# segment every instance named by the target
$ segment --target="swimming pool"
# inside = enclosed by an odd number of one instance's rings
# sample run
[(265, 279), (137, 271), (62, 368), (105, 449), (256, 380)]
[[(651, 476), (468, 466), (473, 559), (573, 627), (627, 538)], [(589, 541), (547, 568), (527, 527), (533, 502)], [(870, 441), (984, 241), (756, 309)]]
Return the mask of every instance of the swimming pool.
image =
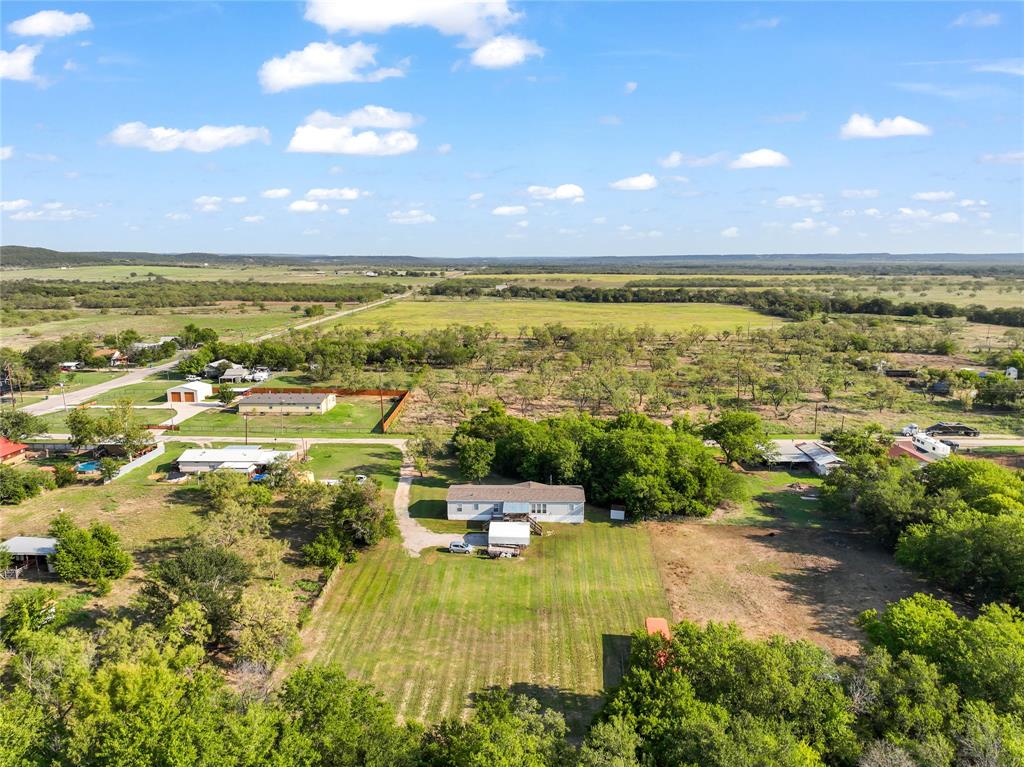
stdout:
[(80, 473), (85, 473), (99, 471), (100, 467), (100, 462), (96, 460), (81, 463), (75, 466), (75, 470)]

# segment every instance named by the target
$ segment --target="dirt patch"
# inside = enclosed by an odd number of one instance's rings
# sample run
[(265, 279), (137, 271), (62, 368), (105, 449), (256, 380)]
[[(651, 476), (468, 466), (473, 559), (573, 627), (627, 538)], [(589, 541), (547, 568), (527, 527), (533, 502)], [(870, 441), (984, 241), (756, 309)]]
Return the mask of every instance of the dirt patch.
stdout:
[(653, 547), (674, 620), (736, 622), (749, 636), (761, 638), (777, 634), (791, 638), (808, 640), (841, 657), (858, 655), (863, 635), (854, 622), (857, 615), (869, 608), (882, 609), (886, 604), (919, 591), (932, 591), (925, 583), (897, 565), (889, 554), (863, 533), (848, 531), (825, 531), (783, 527), (771, 528), (693, 523), (651, 523)]

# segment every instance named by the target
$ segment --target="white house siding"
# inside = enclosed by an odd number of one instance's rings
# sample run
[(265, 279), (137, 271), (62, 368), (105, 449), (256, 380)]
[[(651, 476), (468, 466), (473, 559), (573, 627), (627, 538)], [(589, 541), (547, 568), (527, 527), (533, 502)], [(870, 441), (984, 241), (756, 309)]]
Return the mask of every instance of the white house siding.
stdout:
[[(505, 514), (528, 513), (539, 522), (579, 524), (584, 522), (584, 503), (546, 503), (542, 505), (523, 502), (504, 502), (503, 509)], [(484, 501), (480, 502), (448, 502), (447, 519), (473, 521), (484, 521), (492, 519), (492, 510), (496, 508), (502, 509), (502, 501)]]

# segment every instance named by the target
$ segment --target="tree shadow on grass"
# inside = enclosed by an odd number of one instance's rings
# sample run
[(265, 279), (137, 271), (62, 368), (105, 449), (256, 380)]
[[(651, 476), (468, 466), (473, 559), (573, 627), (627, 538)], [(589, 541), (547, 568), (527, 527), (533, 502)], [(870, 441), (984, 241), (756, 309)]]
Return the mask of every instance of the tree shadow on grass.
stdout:
[[(522, 682), (516, 682), (507, 688), (509, 692), (515, 695), (524, 695), (538, 701), (543, 707), (551, 709), (563, 715), (570, 734), (570, 739), (578, 743), (583, 739), (587, 729), (605, 701), (601, 695), (581, 693), (554, 686)], [(474, 706), (479, 693), (470, 694), (470, 699)], [(498, 686), (488, 689), (503, 689)]]

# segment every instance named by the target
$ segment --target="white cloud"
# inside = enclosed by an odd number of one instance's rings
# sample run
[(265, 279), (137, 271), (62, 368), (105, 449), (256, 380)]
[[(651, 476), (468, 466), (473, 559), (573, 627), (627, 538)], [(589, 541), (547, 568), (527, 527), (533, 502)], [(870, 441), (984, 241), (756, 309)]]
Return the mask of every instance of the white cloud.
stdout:
[(651, 173), (644, 173), (636, 176), (624, 178), (611, 183), (610, 187), (617, 190), (628, 191), (645, 191), (655, 189), (658, 185), (658, 181)]
[(1024, 76), (1024, 58), (1012, 58), (980, 64), (973, 66), (971, 71), (978, 72), (982, 72), (1006, 74), (1018, 76)]
[(857, 214), (856, 210), (852, 209), (845, 209), (840, 212), (840, 216), (849, 218), (850, 217), (855, 217)]
[(67, 59), (62, 67), (64, 71), (77, 71), (78, 67), (77, 63), (71, 59)]
[(56, 162), (60, 159), (57, 155), (50, 153), (26, 153), (25, 157), (30, 160), (42, 162)]
[(988, 164), (1024, 164), (1024, 151), (1013, 151), (1013, 152), (989, 154), (982, 155), (979, 159), (980, 162)]
[(733, 169), (744, 169), (774, 167), (788, 167), (790, 162), (787, 156), (777, 151), (764, 148), (741, 154), (738, 158), (731, 163), (729, 167)]
[(893, 118), (884, 118), (876, 122), (867, 114), (862, 115), (855, 113), (849, 119), (840, 129), (840, 137), (844, 139), (854, 139), (869, 138), (873, 139), (903, 136), (925, 136), (933, 134), (931, 128), (923, 124), (902, 116), (897, 116)]
[(489, 0), (485, 2), (466, 2), (462, 0), (389, 0), (385, 2), (338, 2), (334, 0), (307, 0), (305, 19), (324, 27), (328, 32), (335, 33), (343, 30), (351, 34), (382, 33), (399, 26), (430, 26), (445, 35), (463, 37), (473, 41), (489, 38), (498, 30), (518, 20), (522, 15), (510, 10), (505, 0)]
[(732, 226), (721, 230), (720, 235), (725, 238), (736, 238), (740, 236), (740, 231), (737, 226)]
[(288, 208), (289, 212), (308, 213), (326, 211), (329, 207), (324, 203), (308, 200), (296, 200), (289, 204)]
[(500, 216), (512, 216), (523, 215), (527, 213), (527, 207), (520, 205), (508, 205), (506, 206), (500, 206), (496, 207), (491, 211), (493, 215)]
[(912, 199), (920, 201), (931, 202), (938, 202), (952, 200), (956, 196), (954, 192), (950, 191), (933, 191), (931, 192), (919, 192), (912, 195)]
[(6, 160), (11, 159), (14, 153), (14, 147), (9, 145), (0, 147), (0, 160)]
[(287, 188), (274, 188), (265, 190), (261, 193), (261, 197), (268, 199), (281, 199), (290, 196), (291, 190)]
[(757, 19), (742, 25), (743, 29), (772, 29), (777, 28), (780, 24), (782, 20), (778, 17)]
[(528, 228), (529, 226), (529, 221), (527, 220), (522, 220), (518, 222), (517, 221), (516, 226), (520, 228)]
[(4, 201), (0, 201), (0, 211), (7, 212), (11, 212), (25, 209), (31, 207), (32, 203), (26, 199), (15, 199), (17, 200)]
[(342, 116), (336, 116), (321, 110), (314, 112), (305, 119), (304, 123), (296, 128), (288, 147), (289, 152), (385, 156), (404, 154), (416, 150), (419, 140), (415, 134), (403, 129), (380, 133), (370, 130), (355, 132), (358, 127), (379, 128), (404, 128), (412, 125), (416, 120), (413, 115), (371, 105)]
[(422, 210), (416, 209), (405, 211), (396, 210), (388, 213), (388, 219), (391, 223), (408, 225), (427, 224), (433, 223), (437, 220), (434, 216)]
[(308, 228), (302, 231), (302, 235), (307, 236), (314, 236), (320, 234), (320, 230), (316, 228)]
[(345, 216), (349, 215), (350, 211), (349, 209), (344, 207), (339, 207), (341, 208), (336, 209), (336, 213), (340, 215)]
[(241, 221), (245, 223), (260, 223), (264, 221), (264, 216), (260, 215), (250, 215), (242, 217)]
[(579, 185), (571, 184), (562, 184), (555, 187), (551, 187), (536, 185), (527, 186), (527, 191), (534, 199), (547, 200), (569, 200), (575, 202), (582, 202), (584, 199), (584, 191)]
[(6, 51), (0, 50), (0, 79), (8, 79), (18, 81), (31, 81), (35, 79), (34, 66), (34, 61), (42, 49), (41, 45), (23, 45), (18, 46), (12, 51)]
[(970, 209), (974, 209), (980, 207), (987, 207), (989, 203), (985, 200), (963, 199), (958, 202), (959, 207)]
[(119, 125), (109, 134), (108, 139), (119, 146), (140, 148), (155, 152), (167, 152), (180, 149), (200, 153), (206, 153), (232, 147), (236, 147), (256, 141), (269, 145), (270, 135), (266, 128), (239, 125), (233, 126), (216, 126), (206, 125), (196, 129), (183, 130), (163, 127), (149, 127), (145, 123), (136, 121)]
[(223, 197), (217, 196), (204, 195), (195, 198), (193, 202), (197, 210), (201, 212), (215, 212), (221, 210), (220, 205), (223, 201)]
[(599, 216), (592, 219), (592, 223), (596, 225), (603, 225), (607, 223), (607, 218), (603, 216)]
[(955, 212), (946, 212), (936, 215), (933, 220), (940, 223), (958, 223), (963, 219)]
[(11, 22), (8, 26), (8, 30), (17, 36), (61, 37), (93, 28), (91, 19), (87, 14), (79, 12), (70, 14), (55, 10), (47, 10), (38, 12), (25, 18)]
[(474, 51), (470, 58), (472, 64), (481, 68), (494, 69), (506, 68), (524, 63), (530, 56), (544, 56), (544, 49), (532, 41), (512, 35), (502, 35), (489, 40)]
[(447, 155), (451, 153), (453, 148), (450, 143), (445, 143), (438, 146), (436, 150), (438, 154), (443, 155)]
[(469, 195), (467, 199), (470, 201), (478, 201), (484, 198), (484, 193), (478, 192)]
[(806, 217), (800, 221), (792, 223), (790, 228), (794, 231), (810, 231), (822, 225), (812, 218)]
[(839, 227), (832, 225), (833, 226), (828, 226), (824, 229), (824, 233), (828, 236), (833, 236), (838, 235), (841, 231)]
[(868, 208), (863, 211), (864, 216), (865, 215), (873, 218), (877, 218), (881, 216), (881, 211), (876, 208)]
[(931, 216), (930, 211), (923, 209), (913, 209), (905, 207), (902, 207), (897, 210), (897, 217), (902, 219), (917, 220), (928, 220)]
[(708, 167), (719, 163), (725, 160), (727, 156), (725, 152), (719, 152), (704, 156), (688, 155), (678, 151), (672, 151), (666, 156), (657, 160), (662, 167), (669, 168), (674, 168), (683, 165), (690, 167)]
[(50, 206), (50, 207), (38, 210), (22, 210), (12, 214), (10, 219), (20, 221), (64, 222), (95, 217), (94, 214), (77, 209)]
[(823, 208), (823, 200), (821, 194), (803, 194), (799, 195), (786, 195), (778, 197), (775, 202), (775, 206), (779, 208), (809, 208), (815, 212), (820, 212)]
[(166, 219), (173, 221), (181, 221), (188, 220), (192, 217), (188, 213), (176, 212), (170, 212), (164, 215)]
[(628, 95), (634, 93), (638, 87), (638, 83), (634, 81), (630, 81), (625, 84), (624, 89), (625, 94)]
[(357, 41), (348, 47), (330, 42), (309, 44), (301, 51), (292, 51), (283, 57), (270, 59), (261, 66), (258, 75), (261, 86), (265, 92), (276, 93), (295, 88), (318, 84), (357, 82), (378, 82), (388, 78), (405, 76), (404, 67), (371, 68), (376, 66), (375, 55), (378, 47)]
[(880, 193), (878, 189), (846, 189), (841, 192), (842, 197), (849, 199), (873, 199), (878, 197)]
[(969, 27), (980, 28), (996, 26), (1001, 23), (1001, 17), (999, 13), (976, 10), (973, 10), (963, 13), (954, 20), (951, 25), (955, 27)]
[(247, 202), (247, 196), (235, 196), (228, 198), (228, 202), (235, 204), (241, 204)]
[(357, 188), (345, 187), (343, 188), (318, 188), (310, 189), (305, 195), (308, 200), (344, 200), (348, 201), (358, 199), (369, 194)]

